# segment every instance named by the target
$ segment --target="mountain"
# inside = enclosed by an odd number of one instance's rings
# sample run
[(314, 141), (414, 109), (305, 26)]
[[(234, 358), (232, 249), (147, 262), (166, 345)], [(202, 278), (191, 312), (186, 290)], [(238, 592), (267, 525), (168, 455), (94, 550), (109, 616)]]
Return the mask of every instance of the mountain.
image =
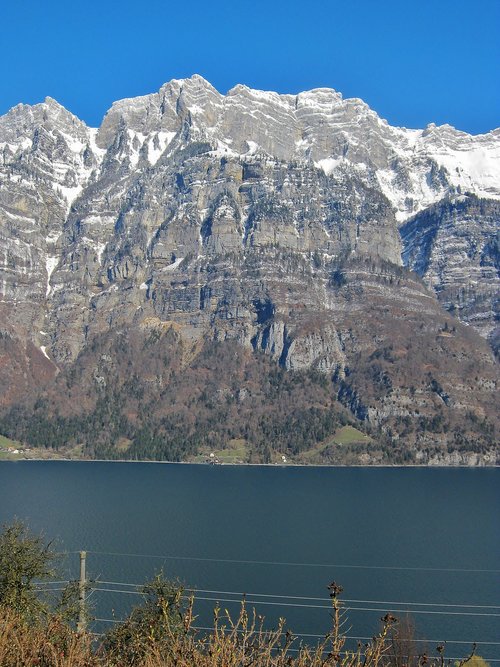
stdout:
[(448, 310), (456, 314), (462, 322), (472, 326), (488, 340), (498, 355), (499, 329), (498, 325), (499, 313), (500, 237), (499, 223), (500, 217), (500, 201), (480, 199), (472, 195), (460, 195), (442, 200), (409, 219), (401, 228), (404, 264), (417, 273), (434, 289), (440, 303)]
[[(288, 96), (236, 86), (224, 96), (197, 75), (165, 84), (156, 94), (115, 102), (98, 129), (90, 128), (50, 98), (35, 106), (19, 105), (0, 118), (0, 316), (0, 403), (4, 409), (3, 430), (31, 442), (63, 445), (49, 427), (59, 419), (60, 433), (91, 451), (96, 415), (100, 415), (102, 455), (133, 455), (147, 425), (155, 445), (139, 447), (145, 457), (177, 434), (175, 449), (162, 445), (161, 456), (183, 458), (182, 439), (193, 453), (216, 441), (242, 440), (255, 456), (282, 438), (281, 450), (290, 454), (298, 432), (297, 409), (312, 416), (310, 437), (301, 448), (319, 447), (325, 460), (345, 460), (345, 453), (328, 446), (336, 426), (350, 420), (377, 443), (349, 455), (349, 460), (485, 463), (495, 460), (498, 419), (494, 399), (499, 369), (489, 344), (498, 345), (498, 231), (500, 188), (500, 130), (473, 137), (448, 126), (411, 130), (391, 127), (363, 102), (324, 88)], [(317, 388), (286, 401), (289, 380), (274, 381), (276, 365)], [(215, 369), (200, 371), (200, 360), (220, 353), (219, 346), (237, 360)], [(260, 416), (256, 423), (244, 408), (218, 413), (222, 401), (241, 406), (240, 390)], [(239, 370), (256, 375), (247, 387)], [(205, 382), (215, 394), (207, 403)]]

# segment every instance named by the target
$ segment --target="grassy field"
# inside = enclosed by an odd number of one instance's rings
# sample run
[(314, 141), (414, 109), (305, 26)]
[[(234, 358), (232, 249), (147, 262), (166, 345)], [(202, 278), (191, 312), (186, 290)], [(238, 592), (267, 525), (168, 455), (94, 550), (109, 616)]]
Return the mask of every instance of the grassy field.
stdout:
[[(25, 448), (22, 443), (10, 439), (0, 434), (0, 460), (39, 459), (47, 460), (70, 459), (80, 459), (85, 458), (82, 445), (77, 445), (59, 450), (59, 451), (43, 447), (33, 447)], [(6, 451), (9, 448), (22, 450), (21, 453), (16, 454), (12, 452)]]
[(333, 437), (331, 441), (340, 444), (354, 444), (369, 443), (372, 439), (357, 429), (351, 426), (347, 425), (337, 430)]
[[(0, 450), (4, 450), (8, 448), (18, 449), (23, 446), (19, 442), (12, 440), (0, 434)], [(23, 454), (15, 454), (11, 452), (4, 451), (0, 451), (0, 460), (14, 460), (22, 458)]]
[[(241, 439), (233, 439), (228, 442), (226, 448), (222, 449), (203, 452), (193, 459), (194, 462), (203, 462), (209, 460), (216, 460), (220, 463), (244, 463), (248, 461), (248, 453), (245, 440)], [(214, 457), (210, 457), (211, 453), (213, 453)]]
[(18, 448), (20, 445), (20, 443), (16, 441), (10, 439), (2, 435), (0, 435), (0, 448), (5, 448), (9, 447)]
[(348, 425), (340, 428), (331, 436), (315, 447), (307, 451), (300, 454), (297, 462), (307, 464), (319, 464), (324, 463), (323, 453), (333, 445), (341, 446), (366, 444), (370, 443), (372, 439), (354, 427)]
[[(371, 438), (354, 427), (348, 425), (340, 428), (331, 436), (315, 447), (301, 454), (295, 458), (287, 457), (286, 463), (320, 464), (326, 462), (322, 456), (323, 452), (333, 445), (342, 446), (367, 444), (371, 442)], [(209, 451), (204, 451), (191, 459), (192, 462), (200, 463), (211, 461), (226, 464), (244, 463), (248, 462), (249, 453), (244, 439), (235, 439), (229, 441), (224, 449), (220, 449)], [(281, 455), (277, 454), (272, 459), (272, 463), (282, 464)], [(212, 452), (213, 457), (209, 456)]]

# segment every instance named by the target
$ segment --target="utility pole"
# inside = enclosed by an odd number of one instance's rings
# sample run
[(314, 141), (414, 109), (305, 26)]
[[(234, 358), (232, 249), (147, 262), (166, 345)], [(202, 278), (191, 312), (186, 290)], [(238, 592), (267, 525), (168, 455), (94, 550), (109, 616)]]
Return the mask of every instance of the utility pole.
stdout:
[(87, 626), (86, 609), (86, 604), (85, 600), (86, 596), (86, 551), (80, 551), (80, 567), (79, 590), (79, 597), (78, 604), (79, 610), (78, 615), (77, 632), (81, 633), (85, 632)]

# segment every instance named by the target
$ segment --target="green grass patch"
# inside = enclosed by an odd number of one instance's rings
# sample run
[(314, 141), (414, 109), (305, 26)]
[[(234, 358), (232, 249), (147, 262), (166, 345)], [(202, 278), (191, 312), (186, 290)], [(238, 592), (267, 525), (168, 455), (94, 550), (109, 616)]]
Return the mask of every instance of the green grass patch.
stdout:
[(22, 445), (18, 442), (10, 439), (5, 436), (1, 435), (0, 436), (0, 448), (4, 449), (10, 447), (14, 448), (18, 448)]
[(332, 441), (338, 444), (363, 444), (371, 442), (373, 440), (371, 438), (354, 427), (347, 425), (337, 430), (333, 436)]
[[(10, 439), (0, 434), (0, 450), (7, 450), (8, 448), (15, 449), (21, 449), (22, 447), (21, 443)], [(15, 453), (7, 451), (0, 451), (0, 460), (14, 460), (22, 458), (23, 454)]]
[(324, 464), (326, 460), (330, 459), (331, 455), (328, 451), (334, 446), (365, 445), (373, 441), (371, 438), (354, 427), (350, 426), (343, 426), (335, 431), (335, 433), (316, 445), (310, 449), (299, 454), (295, 459), (296, 462), (307, 464)]
[[(214, 450), (203, 452), (192, 459), (195, 462), (215, 461), (216, 460), (220, 463), (244, 463), (248, 461), (248, 452), (245, 439), (235, 439), (228, 441), (227, 446), (223, 449)], [(210, 453), (214, 453), (214, 457), (210, 457)]]

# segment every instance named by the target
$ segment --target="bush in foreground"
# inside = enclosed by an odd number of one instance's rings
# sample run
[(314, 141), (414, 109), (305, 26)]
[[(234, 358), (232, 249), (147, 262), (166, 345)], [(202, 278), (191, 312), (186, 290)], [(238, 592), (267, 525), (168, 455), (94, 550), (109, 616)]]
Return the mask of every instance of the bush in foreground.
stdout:
[[(200, 633), (194, 628), (193, 599), (189, 600), (182, 610), (180, 590), (176, 594), (168, 583), (156, 579), (156, 588), (142, 606), (136, 608), (128, 618), (99, 640), (89, 632), (78, 633), (56, 615), (30, 622), (8, 607), (0, 605), (0, 666), (5, 667), (258, 667), (401, 667), (438, 667), (451, 666), (452, 662), (445, 657), (443, 647), (438, 647), (439, 658), (428, 658), (425, 654), (413, 657), (394, 654), (391, 634), (398, 621), (389, 614), (383, 617), (380, 631), (366, 645), (359, 644), (355, 650), (347, 650), (340, 628), (343, 622), (342, 606), (337, 596), (332, 598), (332, 630), (315, 646), (302, 646), (293, 634), (285, 630), (285, 620), (281, 619), (276, 629), (265, 629), (264, 621), (254, 610), (249, 612), (243, 601), (238, 618), (232, 619), (227, 612), (215, 608), (213, 629)], [(482, 659), (472, 655), (457, 663), (453, 667), (488, 667)], [(169, 597), (164, 595), (166, 585)]]
[[(243, 600), (237, 619), (215, 607), (213, 629), (200, 632), (196, 627), (193, 611), (194, 598), (186, 598), (181, 587), (159, 576), (142, 588), (143, 603), (134, 609), (127, 618), (102, 637), (86, 632), (78, 633), (72, 626), (64, 600), (56, 601), (51, 608), (36, 597), (36, 577), (49, 577), (53, 555), (40, 538), (33, 538), (19, 523), (13, 528), (6, 528), (0, 538), (0, 667), (356, 667), (443, 667), (453, 662), (446, 659), (443, 645), (436, 648), (439, 658), (430, 658), (426, 655), (412, 655), (410, 650), (402, 648), (402, 634), (397, 632), (398, 620), (389, 614), (383, 616), (380, 630), (371, 641), (352, 650), (346, 649), (346, 640), (341, 631), (345, 621), (340, 598), (343, 588), (334, 582), (328, 587), (332, 604), (332, 630), (315, 646), (303, 646), (296, 637), (285, 629), (285, 620), (281, 619), (277, 628), (269, 630), (264, 627), (264, 618), (249, 610)], [(487, 667), (486, 663), (473, 652), (470, 656), (456, 663), (453, 667)], [(405, 640), (410, 647), (414, 646), (409, 637)]]

